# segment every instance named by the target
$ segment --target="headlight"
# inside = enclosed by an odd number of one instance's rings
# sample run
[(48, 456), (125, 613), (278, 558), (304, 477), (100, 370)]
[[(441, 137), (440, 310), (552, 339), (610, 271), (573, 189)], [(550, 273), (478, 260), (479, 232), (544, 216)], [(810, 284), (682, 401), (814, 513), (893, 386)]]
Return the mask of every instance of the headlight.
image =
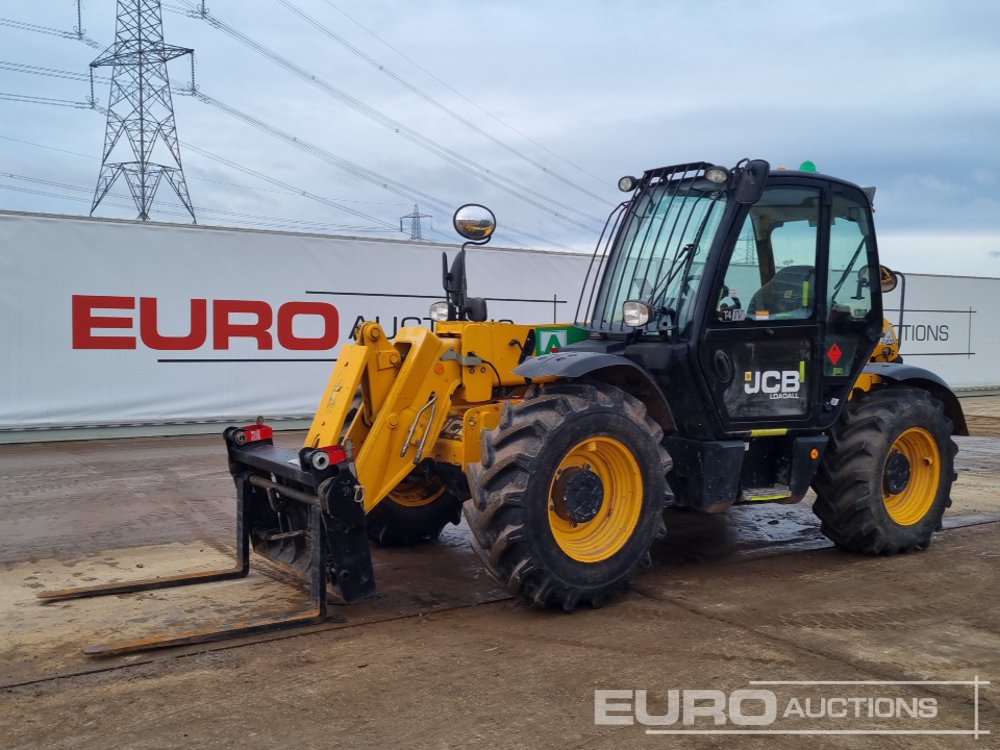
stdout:
[(642, 302), (633, 300), (628, 300), (623, 303), (623, 317), (625, 325), (632, 327), (641, 327), (646, 325), (649, 321), (651, 317), (651, 311), (648, 305)]
[(443, 322), (448, 320), (449, 316), (449, 306), (447, 301), (439, 301), (432, 304), (429, 309), (429, 317), (436, 322)]

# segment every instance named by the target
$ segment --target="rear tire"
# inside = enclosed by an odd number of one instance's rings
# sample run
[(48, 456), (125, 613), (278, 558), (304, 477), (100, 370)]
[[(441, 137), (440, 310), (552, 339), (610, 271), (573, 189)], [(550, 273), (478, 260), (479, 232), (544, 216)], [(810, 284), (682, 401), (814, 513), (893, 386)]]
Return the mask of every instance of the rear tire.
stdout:
[(934, 532), (940, 529), (944, 511), (951, 504), (950, 491), (955, 478), (954, 462), (957, 446), (951, 438), (953, 424), (945, 415), (943, 404), (924, 390), (910, 387), (890, 387), (858, 395), (850, 401), (831, 433), (828, 449), (813, 485), (817, 495), (813, 509), (822, 522), (821, 531), (840, 547), (864, 554), (890, 554), (928, 548)]
[(556, 606), (571, 612), (581, 600), (600, 607), (609, 594), (626, 588), (629, 577), (640, 564), (649, 565), (652, 541), (665, 535), (663, 512), (667, 491), (666, 475), (672, 462), (661, 445), (662, 429), (650, 418), (641, 402), (617, 388), (605, 384), (559, 383), (542, 387), (532, 386), (523, 402), (505, 405), (498, 428), (482, 435), (482, 465), (469, 468), (473, 498), (464, 509), (473, 534), (473, 545), (491, 576), (509, 591), (537, 607)]

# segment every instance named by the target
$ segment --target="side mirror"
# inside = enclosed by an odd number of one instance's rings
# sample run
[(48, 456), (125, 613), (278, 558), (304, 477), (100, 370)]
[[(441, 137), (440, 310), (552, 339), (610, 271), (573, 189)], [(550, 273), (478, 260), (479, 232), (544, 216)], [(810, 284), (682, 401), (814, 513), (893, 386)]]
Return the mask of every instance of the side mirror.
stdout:
[(432, 316), (436, 321), (441, 317), (442, 309), (447, 306), (447, 320), (461, 320), (484, 321), (488, 318), (486, 301), (481, 298), (470, 298), (467, 294), (468, 289), (465, 262), (466, 247), (470, 245), (483, 245), (489, 242), (496, 228), (496, 217), (490, 209), (478, 204), (466, 204), (457, 209), (453, 217), (453, 224), (456, 230), (466, 241), (456, 256), (449, 270), (447, 254), (442, 252), (443, 276), (443, 285), (446, 296), (446, 303), (432, 305)]
[(733, 198), (740, 204), (752, 204), (757, 202), (761, 197), (766, 179), (770, 171), (770, 164), (765, 160), (749, 160), (744, 164), (736, 166), (736, 186)]
[(893, 291), (896, 287), (898, 283), (898, 278), (897, 274), (884, 265), (880, 265), (880, 284), (882, 293), (887, 294)]
[(496, 217), (490, 209), (478, 204), (466, 204), (457, 209), (453, 217), (453, 224), (457, 233), (468, 241), (478, 244), (484, 244), (490, 240), (496, 228)]

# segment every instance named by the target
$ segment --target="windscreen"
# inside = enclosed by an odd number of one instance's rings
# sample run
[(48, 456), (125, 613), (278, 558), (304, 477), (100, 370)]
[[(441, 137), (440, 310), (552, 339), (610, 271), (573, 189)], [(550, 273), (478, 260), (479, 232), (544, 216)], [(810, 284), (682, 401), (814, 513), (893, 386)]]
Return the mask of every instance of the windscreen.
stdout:
[(655, 311), (650, 326), (655, 327), (662, 310), (680, 329), (687, 323), (709, 249), (720, 224), (726, 203), (726, 194), (701, 176), (703, 164), (657, 171), (665, 173), (643, 181), (643, 186), (631, 202), (625, 205), (614, 223), (609, 240), (610, 248), (600, 260), (586, 308), (590, 314), (586, 320), (577, 320), (579, 324), (598, 330), (625, 331), (622, 306), (627, 299), (646, 302)]

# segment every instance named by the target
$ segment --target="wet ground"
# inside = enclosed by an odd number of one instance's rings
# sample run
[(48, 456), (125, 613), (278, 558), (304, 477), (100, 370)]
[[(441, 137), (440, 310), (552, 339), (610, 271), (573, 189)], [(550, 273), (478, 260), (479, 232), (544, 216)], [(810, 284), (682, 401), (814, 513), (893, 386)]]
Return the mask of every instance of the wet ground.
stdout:
[[(376, 552), (377, 600), (335, 608), (329, 622), (297, 633), (96, 661), (80, 653), (88, 643), (306, 606), (305, 593), (256, 558), (250, 578), (175, 590), (42, 605), (34, 597), (38, 590), (229, 566), (233, 547), (233, 495), (220, 438), (194, 437), (6, 446), (0, 455), (0, 748), (389, 747), (523, 747), (527, 748), (680, 747), (990, 747), (1000, 729), (996, 682), (1000, 674), (1000, 398), (963, 400), (975, 437), (960, 440), (959, 475), (945, 529), (928, 552), (888, 558), (860, 558), (830, 548), (806, 502), (799, 506), (740, 507), (723, 516), (672, 513), (667, 540), (656, 547), (653, 567), (639, 575), (631, 591), (602, 609), (566, 614), (535, 612), (510, 599), (481, 572), (461, 527), (448, 530), (440, 544)], [(831, 696), (933, 701), (936, 717), (889, 721), (869, 716), (811, 719), (810, 731), (973, 731), (977, 704), (979, 727), (995, 734), (773, 735), (648, 735), (640, 725), (595, 725), (595, 689), (649, 690), (652, 714), (668, 710), (670, 689), (737, 691), (752, 681), (968, 681), (993, 679), (993, 685), (754, 686), (775, 691), (781, 706), (811, 697), (813, 709)], [(721, 731), (705, 718), (667, 728)], [(767, 727), (770, 732), (802, 729), (793, 715)], [(283, 434), (281, 442), (295, 445), (297, 434)]]

